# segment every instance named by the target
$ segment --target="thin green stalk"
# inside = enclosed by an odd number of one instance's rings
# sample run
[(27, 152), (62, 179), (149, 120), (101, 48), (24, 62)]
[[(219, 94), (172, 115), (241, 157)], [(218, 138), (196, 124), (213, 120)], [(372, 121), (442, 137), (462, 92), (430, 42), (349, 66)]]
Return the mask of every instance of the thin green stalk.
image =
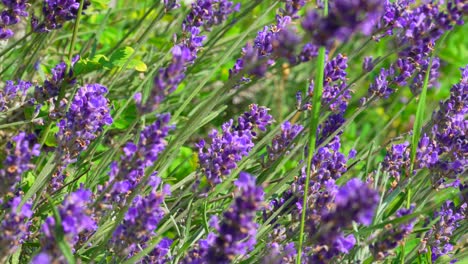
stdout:
[[(304, 237), (304, 233), (307, 203), (308, 192), (310, 180), (312, 158), (315, 151), (316, 143), (316, 132), (318, 127), (320, 112), (321, 101), (323, 89), (324, 75), (325, 59), (325, 55), (326, 49), (322, 45), (319, 49), (317, 60), (317, 72), (316, 76), (312, 106), (309, 134), (309, 148), (307, 160), (307, 170), (302, 207), (301, 220), (300, 226), (299, 241), (297, 259), (296, 263), (299, 264), (301, 263), (302, 248)], [(327, 6), (326, 1), (325, 2), (325, 6)]]
[[(79, 8), (75, 22), (74, 28), (73, 29), (73, 33), (71, 41), (69, 48), (68, 59), (68, 63), (72, 64), (71, 63), (73, 56), (73, 52), (77, 36), (79, 24), (80, 22), (83, 9), (83, 0), (80, 0), (80, 4)], [(68, 67), (71, 67), (71, 65), (68, 65)]]

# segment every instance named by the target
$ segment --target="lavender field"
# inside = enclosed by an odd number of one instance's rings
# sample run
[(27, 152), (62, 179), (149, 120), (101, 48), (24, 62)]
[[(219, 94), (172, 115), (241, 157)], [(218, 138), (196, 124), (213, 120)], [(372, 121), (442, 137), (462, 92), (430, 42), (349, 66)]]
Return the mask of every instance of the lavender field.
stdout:
[(351, 264), (392, 263), (468, 263), (468, 135), (468, 0), (61, 0), (0, 0), (0, 264), (124, 263), (253, 264), (347, 263)]

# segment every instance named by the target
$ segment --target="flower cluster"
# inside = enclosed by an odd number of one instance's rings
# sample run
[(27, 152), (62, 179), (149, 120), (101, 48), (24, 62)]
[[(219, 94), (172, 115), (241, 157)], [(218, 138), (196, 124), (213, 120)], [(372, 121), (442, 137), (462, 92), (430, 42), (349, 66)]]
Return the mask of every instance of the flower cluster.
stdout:
[(222, 176), (226, 176), (230, 174), (232, 169), (237, 168), (237, 163), (241, 160), (243, 156), (247, 156), (254, 145), (253, 141), (256, 137), (255, 128), (265, 132), (267, 126), (271, 124), (273, 120), (271, 115), (268, 114), (268, 109), (264, 107), (259, 107), (256, 105), (252, 104), (249, 111), (240, 116), (236, 126), (232, 119), (228, 122), (224, 123), (222, 127), (222, 134), (215, 129), (210, 133), (211, 143), (208, 147), (203, 139), (197, 144), (198, 150), (198, 156), (201, 169), (211, 184), (219, 184), (222, 180)]
[[(38, 103), (42, 103), (50, 99), (54, 98), (58, 96), (63, 85), (74, 85), (76, 81), (73, 77), (72, 69), (71, 68), (67, 74), (66, 72), (67, 68), (67, 64), (62, 61), (54, 67), (51, 71), (51, 76), (45, 80), (43, 86), (36, 86), (34, 96)], [(71, 63), (72, 66), (79, 60), (79, 56), (75, 56)]]
[[(0, 40), (11, 38), (14, 34), (13, 30), (8, 27), (19, 23), (21, 18), (22, 17), (26, 17), (30, 14), (26, 11), (29, 5), (27, 0), (2, 0), (0, 6)], [(3, 9), (1, 8), (3, 4)]]
[(30, 234), (31, 221), (29, 219), (33, 216), (32, 207), (32, 203), (27, 202), (19, 209), (21, 200), (21, 196), (16, 196), (6, 203), (0, 198), (0, 210), (5, 213), (0, 218), (0, 232), (2, 235), (0, 238), (0, 260), (3, 261), (3, 257), (14, 253), (18, 248), (27, 238)]
[(281, 133), (273, 138), (271, 146), (267, 146), (267, 161), (263, 161), (264, 165), (268, 163), (270, 164), (274, 162), (278, 159), (290, 149), (294, 147), (292, 144), (293, 140), (300, 134), (303, 129), (303, 126), (298, 124), (291, 124), (288, 120), (281, 125)]
[(443, 1), (439, 1), (421, 4), (413, 9), (406, 8), (412, 1), (404, 1), (389, 2), (388, 0), (385, 6), (385, 13), (378, 27), (380, 31), (384, 31), (383, 35), (376, 36), (376, 40), (385, 35), (395, 35), (399, 46), (404, 48), (398, 53), (399, 57), (388, 69), (381, 69), (380, 73), (374, 83), (369, 87), (369, 94), (380, 97), (387, 98), (394, 92), (396, 87), (404, 87), (409, 81), (411, 90), (414, 94), (418, 94), (421, 90), (426, 72), (430, 64), (431, 69), (429, 75), (429, 83), (428, 87), (435, 87), (438, 74), (438, 69), (440, 66), (439, 58), (435, 57), (431, 65), (431, 54), (436, 41), (441, 37), (443, 33), (452, 30), (454, 26), (463, 24), (463, 14), (466, 10), (468, 4), (457, 1), (447, 1), (447, 7), (443, 7)]
[[(66, 21), (74, 20), (77, 17), (80, 6), (80, 1), (76, 0), (45, 0), (43, 4), (42, 12), (43, 18), (40, 23), (39, 19), (33, 16), (31, 21), (32, 27), (35, 32), (49, 32), (53, 30), (60, 29)], [(90, 5), (90, 0), (82, 1), (83, 5), (83, 11)]]
[[(16, 85), (13, 81), (7, 81), (3, 90), (0, 90), (0, 112), (8, 111), (8, 109), (17, 105), (22, 106), (25, 102), (27, 93), (29, 89), (32, 85), (30, 82), (19, 80)], [(31, 102), (33, 101), (27, 100)]]
[[(170, 195), (170, 185), (164, 185), (161, 192), (157, 191), (161, 184), (161, 180), (159, 178), (155, 177), (151, 183), (152, 189), (150, 193), (146, 196), (138, 195), (133, 201), (121, 224), (116, 229), (110, 242), (110, 248), (121, 258), (128, 258), (139, 252), (142, 249), (146, 248), (146, 243), (149, 242), (152, 237), (156, 235), (155, 231), (160, 220), (164, 217), (165, 213), (161, 206), (164, 200), (165, 196)], [(165, 257), (161, 253), (161, 248), (168, 248), (167, 243), (171, 244), (171, 240), (165, 239), (166, 244), (162, 244), (147, 257)]]
[(394, 186), (400, 181), (401, 175), (402, 170), (408, 169), (410, 162), (409, 143), (407, 142), (403, 142), (405, 143), (392, 145), (390, 149), (387, 150), (387, 153), (382, 164), (382, 169), (390, 175), (395, 181), (392, 185)]
[(383, 11), (383, 9), (380, 1), (376, 0), (338, 0), (329, 2), (329, 13), (327, 17), (321, 17), (318, 10), (309, 10), (302, 21), (302, 26), (310, 35), (313, 43), (317, 45), (330, 46), (335, 40), (346, 41), (350, 36), (356, 32), (361, 32), (366, 35), (371, 35), (373, 28), (377, 23)]
[(438, 175), (435, 181), (441, 184), (447, 179), (456, 177), (466, 170), (468, 163), (468, 159), (466, 155), (468, 151), (466, 139), (466, 134), (468, 123), (465, 117), (468, 112), (468, 65), (462, 69), (462, 77), (459, 83), (452, 86), (450, 98), (440, 104), (440, 109), (433, 114), (432, 118), (434, 125), (432, 128), (433, 140), (437, 147), (438, 155), (445, 157), (442, 159), (438, 159), (436, 164), (433, 164)]
[(32, 134), (28, 134), (24, 132), (21, 132), (12, 138), (12, 142), (8, 142), (6, 148), (6, 157), (3, 162), (3, 167), (0, 171), (0, 178), (2, 182), (0, 189), (0, 200), (7, 194), (16, 192), (21, 181), (22, 174), (35, 166), (31, 162), (32, 158), (40, 155), (40, 146), (36, 142), (36, 137)]
[(172, 50), (172, 60), (167, 67), (160, 68), (153, 81), (154, 85), (146, 105), (141, 103), (141, 94), (137, 95), (136, 100), (140, 107), (140, 111), (146, 113), (154, 111), (161, 102), (170, 94), (174, 92), (185, 77), (186, 67), (192, 64), (195, 60), (199, 51), (201, 48), (206, 37), (199, 34), (203, 29), (210, 30), (213, 25), (217, 25), (223, 23), (231, 13), (238, 11), (240, 6), (226, 0), (198, 0), (192, 4), (191, 12), (186, 17), (182, 25), (183, 36), (182, 41), (174, 46)]
[[(92, 140), (94, 140), (103, 129), (104, 125), (110, 125), (113, 121), (110, 112), (108, 100), (104, 96), (107, 92), (107, 88), (99, 84), (89, 84), (79, 88), (71, 103), (70, 107), (64, 119), (60, 120), (57, 124), (59, 130), (56, 135), (58, 145), (60, 170), (63, 170), (69, 163), (74, 163), (82, 151), (87, 149)], [(52, 188), (56, 189), (62, 186), (64, 178), (63, 171), (59, 171), (52, 180)]]
[[(395, 226), (391, 224), (387, 225), (383, 233), (376, 242), (371, 245), (370, 248), (373, 254), (375, 259), (382, 260), (390, 254), (390, 251), (397, 247), (412, 231), (416, 222), (415, 218), (409, 220)], [(409, 208), (403, 208), (398, 210), (395, 214), (395, 216), (390, 218), (391, 221), (396, 218), (400, 218), (412, 214), (414, 211), (414, 204)]]
[[(39, 264), (43, 258), (51, 258), (65, 260), (57, 244), (57, 232), (61, 232), (64, 238), (71, 247), (72, 248), (83, 241), (86, 241), (85, 237), (88, 236), (97, 229), (97, 224), (92, 213), (89, 206), (93, 195), (91, 191), (81, 187), (81, 188), (66, 196), (62, 204), (58, 206), (58, 216), (55, 217), (51, 216), (47, 218), (42, 226), (42, 232), (44, 236), (42, 240), (42, 252), (34, 258), (32, 262)], [(59, 227), (63, 230), (58, 230)]]
[(452, 201), (446, 201), (442, 206), (440, 210), (434, 214), (434, 218), (440, 217), (439, 219), (431, 228), (425, 236), (423, 240), (423, 244), (425, 247), (420, 251), (424, 252), (428, 252), (426, 247), (431, 247), (432, 258), (433, 263), (440, 257), (444, 255), (450, 255), (454, 248), (450, 241), (451, 236), (456, 229), (466, 220), (466, 215), (467, 203), (464, 203), (457, 208)]
[(334, 180), (330, 180), (325, 183), (325, 189), (316, 193), (315, 202), (310, 210), (308, 223), (309, 233), (317, 235), (317, 243), (312, 249), (313, 255), (309, 257), (309, 263), (327, 263), (334, 257), (341, 253), (347, 253), (354, 247), (356, 240), (353, 235), (344, 236), (343, 229), (350, 226), (353, 221), (365, 225), (371, 225), (374, 214), (379, 198), (378, 192), (370, 188), (363, 182), (356, 178), (349, 180), (344, 186), (339, 188), (335, 185)]
[(107, 188), (108, 192), (105, 201), (109, 205), (116, 202), (115, 206), (123, 206), (127, 195), (140, 183), (144, 176), (146, 168), (151, 167), (158, 158), (160, 153), (164, 150), (167, 144), (166, 138), (174, 126), (169, 125), (170, 119), (170, 114), (163, 114), (158, 116), (154, 123), (146, 127), (141, 131), (138, 143), (128, 142), (123, 149), (124, 153), (121, 157), (120, 162), (112, 162), (109, 177), (109, 183), (100, 188)]
[[(265, 26), (262, 30), (258, 32), (253, 44), (249, 43), (242, 49), (241, 57), (237, 59), (235, 65), (229, 71), (231, 78), (238, 74), (248, 66), (249, 68), (248, 74), (260, 77), (264, 76), (269, 66), (274, 64), (275, 57), (281, 57), (286, 58), (292, 63), (296, 63), (300, 61), (308, 61), (316, 50), (313, 45), (306, 45), (303, 49), (302, 53), (298, 56), (294, 53), (295, 48), (301, 41), (300, 37), (288, 27), (292, 21), (299, 18), (297, 13), (305, 4), (305, 0), (286, 0), (284, 8), (278, 8), (278, 14), (276, 17), (276, 24)], [(243, 76), (241, 79), (242, 82), (248, 82), (249, 78)]]
[(202, 245), (202, 250), (198, 250), (201, 254), (197, 256), (190, 254), (183, 263), (231, 263), (235, 256), (246, 254), (248, 250), (252, 249), (256, 242), (256, 230), (258, 226), (255, 222), (256, 212), (261, 209), (262, 205), (264, 192), (262, 188), (256, 186), (254, 177), (245, 172), (241, 172), (238, 179), (235, 183), (238, 190), (238, 194), (230, 208), (223, 214), (223, 220), (218, 224), (216, 220), (212, 220), (218, 235), (211, 233), (208, 238)]

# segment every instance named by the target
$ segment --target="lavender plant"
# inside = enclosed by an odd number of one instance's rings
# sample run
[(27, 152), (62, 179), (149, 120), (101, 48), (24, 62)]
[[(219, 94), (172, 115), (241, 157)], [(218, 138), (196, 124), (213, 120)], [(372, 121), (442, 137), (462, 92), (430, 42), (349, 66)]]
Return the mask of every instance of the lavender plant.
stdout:
[(259, 1), (236, 0), (152, 1), (43, 0), (39, 1), (0, 1), (0, 246), (0, 263), (415, 263), (466, 263), (467, 157), (468, 44), (465, 38), (468, 3), (462, 0), (398, 0), (392, 1), (358, 0), (309, 1), (299, 0)]

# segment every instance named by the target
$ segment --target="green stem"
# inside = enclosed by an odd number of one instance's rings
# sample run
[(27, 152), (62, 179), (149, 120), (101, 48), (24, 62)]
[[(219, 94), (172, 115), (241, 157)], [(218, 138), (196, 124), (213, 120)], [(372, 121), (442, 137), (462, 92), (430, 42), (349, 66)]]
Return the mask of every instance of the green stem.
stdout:
[(69, 47), (68, 62), (69, 63), (70, 63), (67, 68), (72, 66), (71, 65), (72, 58), (73, 56), (73, 52), (77, 36), (79, 24), (80, 23), (83, 7), (83, 0), (80, 0), (80, 4), (75, 23), (73, 31), (72, 39)]
[(309, 148), (307, 160), (307, 168), (306, 179), (304, 187), (304, 194), (303, 198), (301, 218), (299, 238), (299, 242), (297, 259), (296, 263), (299, 264), (301, 263), (302, 248), (304, 237), (305, 222), (307, 207), (307, 202), (311, 173), (311, 168), (312, 158), (315, 151), (316, 145), (316, 134), (318, 126), (319, 121), (321, 101), (323, 89), (324, 76), (325, 58), (325, 54), (326, 50), (323, 46), (319, 48), (317, 63), (317, 73), (316, 77), (313, 97), (313, 101), (309, 131)]

